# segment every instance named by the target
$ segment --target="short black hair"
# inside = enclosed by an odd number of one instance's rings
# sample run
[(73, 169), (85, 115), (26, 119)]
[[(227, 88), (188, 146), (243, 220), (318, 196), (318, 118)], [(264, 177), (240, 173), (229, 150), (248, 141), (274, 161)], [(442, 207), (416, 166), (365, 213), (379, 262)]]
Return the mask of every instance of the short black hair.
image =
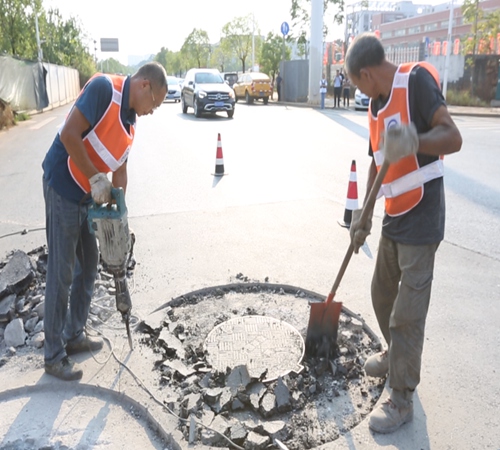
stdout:
[(365, 33), (358, 35), (350, 45), (346, 55), (346, 67), (349, 74), (359, 77), (361, 69), (380, 65), (385, 59), (385, 53), (384, 48), (381, 42), (374, 33)]
[(138, 71), (133, 76), (143, 78), (149, 80), (153, 84), (161, 89), (168, 87), (167, 80), (167, 74), (165, 69), (162, 65), (155, 61), (152, 61), (147, 63), (140, 67)]

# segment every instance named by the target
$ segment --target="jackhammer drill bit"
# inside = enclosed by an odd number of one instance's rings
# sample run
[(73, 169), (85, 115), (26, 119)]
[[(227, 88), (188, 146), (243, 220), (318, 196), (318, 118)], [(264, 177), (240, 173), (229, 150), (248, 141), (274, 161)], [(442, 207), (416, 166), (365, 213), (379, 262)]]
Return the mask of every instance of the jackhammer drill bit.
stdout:
[(130, 331), (130, 316), (132, 305), (130, 295), (128, 288), (126, 276), (126, 269), (121, 269), (113, 271), (116, 293), (116, 307), (118, 311), (122, 314), (122, 318), (125, 323), (129, 345), (131, 350), (133, 350), (133, 344)]

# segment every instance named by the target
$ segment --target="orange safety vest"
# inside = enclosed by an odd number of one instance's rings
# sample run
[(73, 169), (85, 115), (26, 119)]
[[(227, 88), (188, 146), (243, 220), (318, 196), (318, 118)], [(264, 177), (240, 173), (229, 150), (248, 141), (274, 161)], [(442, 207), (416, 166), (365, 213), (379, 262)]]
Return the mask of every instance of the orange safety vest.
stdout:
[[(418, 160), (416, 155), (410, 155), (390, 165), (379, 194), (385, 196), (385, 209), (387, 214), (391, 216), (398, 216), (404, 214), (412, 209), (421, 201), (424, 191), (424, 183), (436, 178), (442, 177), (444, 172), (442, 157), (431, 163), (420, 167)], [(439, 87), (439, 75), (436, 69), (430, 64), (426, 62), (400, 64), (395, 74), (389, 99), (386, 105), (378, 112), (376, 118), (371, 112), (371, 103), (369, 110), (369, 119), (370, 141), (375, 163), (378, 171), (383, 163), (383, 154), (381, 150), (382, 135), (384, 131), (394, 125), (407, 124), (411, 122), (409, 99), (409, 79), (412, 69), (417, 65), (426, 68), (434, 78)]]
[[(106, 111), (100, 120), (90, 132), (82, 139), (91, 161), (99, 172), (107, 173), (116, 171), (126, 160), (130, 151), (134, 138), (135, 132), (135, 125), (130, 125), (130, 134), (126, 129), (122, 123), (120, 114), (123, 90), (126, 78), (122, 76), (96, 74), (87, 82), (86, 86), (93, 79), (98, 76), (104, 76), (112, 84), (113, 90), (111, 101)], [(68, 158), (68, 165), (69, 171), (74, 180), (80, 187), (86, 193), (90, 192), (90, 184), (88, 179), (75, 164), (69, 155)], [(80, 93), (81, 96), (85, 88)]]

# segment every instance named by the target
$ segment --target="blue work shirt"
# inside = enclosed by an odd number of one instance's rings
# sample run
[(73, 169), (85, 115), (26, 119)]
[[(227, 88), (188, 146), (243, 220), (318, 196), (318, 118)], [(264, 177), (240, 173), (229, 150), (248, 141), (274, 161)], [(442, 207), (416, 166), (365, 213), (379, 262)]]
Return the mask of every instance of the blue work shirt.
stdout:
[[(68, 154), (63, 144), (60, 139), (60, 135), (58, 132), (43, 161), (42, 166), (44, 172), (43, 177), (54, 190), (61, 196), (77, 203), (81, 202), (85, 195), (85, 193), (72, 178), (68, 168)], [(93, 79), (85, 88), (76, 101), (74, 106), (81, 112), (90, 124), (90, 128), (81, 135), (83, 139), (101, 119), (110, 105), (113, 89), (112, 85), (107, 78), (102, 75)], [(127, 77), (124, 84), (120, 114), (121, 120), (127, 131), (130, 131), (130, 126), (136, 123), (136, 115), (135, 110), (129, 107), (130, 81), (130, 77)]]

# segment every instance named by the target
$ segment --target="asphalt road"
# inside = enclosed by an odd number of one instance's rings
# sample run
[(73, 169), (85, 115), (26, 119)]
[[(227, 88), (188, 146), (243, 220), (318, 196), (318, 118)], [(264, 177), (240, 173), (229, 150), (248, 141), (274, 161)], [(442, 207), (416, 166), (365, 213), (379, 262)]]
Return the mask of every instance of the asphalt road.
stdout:
[[(129, 187), (127, 195), (130, 223), (137, 235), (136, 253), (137, 263), (133, 299), (136, 313), (143, 316), (171, 298), (197, 289), (236, 281), (238, 272), (257, 280), (294, 285), (326, 295), (329, 290), (349, 243), (347, 231), (336, 224), (343, 215), (352, 158), (357, 162), (359, 201), (363, 200), (368, 166), (366, 113), (256, 104), (249, 106), (239, 103), (233, 120), (221, 117), (195, 119), (191, 111), (182, 116), (180, 104), (163, 104), (152, 117), (141, 118), (129, 163)], [(500, 221), (500, 171), (498, 118), (456, 117), (464, 139), (463, 151), (445, 158), (448, 213), (446, 235), (437, 256), (431, 308), (429, 312), (421, 383), (415, 397), (415, 421), (389, 436), (371, 435), (365, 421), (328, 449), (370, 449), (379, 446), (400, 449), (500, 449), (500, 387), (498, 375), (500, 371), (500, 250), (498, 232)], [(0, 135), (0, 235), (44, 226), (40, 163), (54, 135), (68, 111), (68, 105), (34, 118)], [(360, 316), (378, 333), (369, 298), (373, 260), (362, 254), (353, 257), (336, 297)], [(30, 249), (44, 243), (43, 232), (0, 238), (0, 259), (14, 248)], [(221, 136), (226, 175), (220, 179), (213, 178), (218, 132)], [(378, 201), (372, 234), (367, 240), (373, 255), (376, 251), (383, 205)]]
[[(137, 137), (129, 161), (129, 189), (127, 201), (131, 218), (183, 211), (208, 211), (235, 206), (321, 198), (344, 204), (351, 160), (355, 159), (357, 163), (359, 202), (364, 198), (366, 175), (370, 160), (367, 154), (367, 124), (365, 112), (325, 110), (321, 112), (307, 108), (257, 104), (247, 106), (239, 101), (233, 121), (221, 113), (197, 120), (190, 109), (187, 115), (182, 115), (180, 104), (164, 103), (156, 113), (139, 121)], [(496, 230), (500, 229), (500, 162), (499, 151), (500, 129), (497, 118), (455, 117), (464, 141), (462, 152), (445, 158), (447, 207), (446, 242), (500, 260), (500, 238)], [(66, 106), (37, 116), (8, 131), (0, 132), (0, 190), (4, 193), (1, 210), (0, 235), (22, 229), (43, 226), (44, 222), (41, 186), (41, 161), (70, 107)], [(226, 175), (221, 181), (213, 178), (218, 132), (221, 136)], [(383, 205), (379, 200), (376, 214), (383, 215)]]

